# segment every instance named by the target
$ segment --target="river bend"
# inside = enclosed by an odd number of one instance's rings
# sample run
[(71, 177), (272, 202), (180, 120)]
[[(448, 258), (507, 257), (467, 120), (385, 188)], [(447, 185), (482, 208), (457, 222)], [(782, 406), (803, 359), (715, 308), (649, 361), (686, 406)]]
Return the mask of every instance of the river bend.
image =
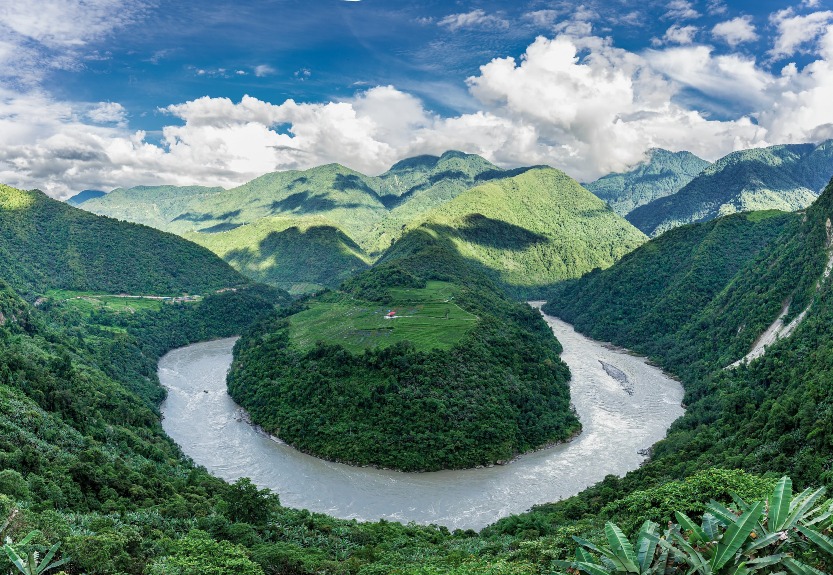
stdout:
[(324, 461), (304, 454), (271, 438), (246, 422), (243, 412), (226, 393), (225, 378), (232, 359), (233, 338), (192, 345), (170, 352), (159, 361), (159, 378), (169, 393), (162, 407), (164, 428), (190, 458), (219, 477), (231, 481), (244, 477), (279, 494), (282, 504), (349, 519), (433, 523), (453, 528), (479, 529), (507, 515), (524, 512), (532, 506), (568, 497), (612, 474), (620, 476), (640, 466), (646, 449), (664, 436), (671, 423), (683, 414), (681, 385), (641, 358), (614, 350), (579, 334), (563, 321), (544, 316), (564, 348), (562, 359), (570, 366), (572, 400), (583, 426), (582, 434), (569, 443), (525, 455), (507, 465), (460, 471), (409, 473), (355, 467)]

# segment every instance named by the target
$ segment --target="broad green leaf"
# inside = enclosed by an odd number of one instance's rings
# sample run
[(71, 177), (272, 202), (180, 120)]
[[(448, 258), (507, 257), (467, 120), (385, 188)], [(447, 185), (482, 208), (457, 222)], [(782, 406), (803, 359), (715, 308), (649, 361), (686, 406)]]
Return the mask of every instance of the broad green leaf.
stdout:
[(731, 575), (747, 575), (750, 573), (750, 569), (748, 568), (746, 563), (742, 563), (738, 565), (737, 566), (734, 571), (731, 572)]
[(787, 568), (790, 571), (795, 575), (826, 575), (825, 573), (817, 569), (792, 558), (787, 557), (783, 559), (783, 563)]
[(637, 565), (637, 560), (635, 552), (631, 544), (618, 526), (608, 521), (605, 525), (605, 533), (611, 548), (614, 553), (624, 566), (626, 571), (633, 573), (639, 573), (640, 571)]
[(705, 508), (717, 519), (719, 523), (726, 527), (732, 524), (736, 521), (738, 516), (727, 508), (716, 501), (712, 500)]
[(709, 541), (713, 541), (718, 538), (719, 530), (719, 523), (717, 519), (710, 513), (706, 512), (703, 516), (702, 523), (702, 527), (704, 532), (707, 536)]
[(798, 525), (798, 530), (809, 540), (815, 544), (821, 549), (829, 554), (833, 555), (833, 540), (813, 529), (807, 526)]
[(750, 560), (746, 564), (749, 569), (753, 570), (757, 570), (776, 565), (781, 563), (786, 556), (785, 554), (776, 554)]
[(592, 562), (593, 558), (586, 550), (581, 547), (577, 547), (575, 554), (576, 561)]
[(822, 487), (808, 495), (799, 502), (798, 501), (794, 507), (791, 506), (791, 512), (784, 524), (784, 530), (793, 527), (798, 521), (802, 519), (805, 514), (811, 510), (817, 499), (823, 495), (825, 491), (825, 487)]
[(610, 571), (597, 564), (588, 562), (575, 562), (574, 567), (591, 575), (611, 575)]
[(745, 512), (732, 524), (728, 526), (726, 531), (720, 541), (711, 562), (712, 569), (716, 571), (722, 568), (725, 564), (729, 562), (735, 554), (743, 545), (758, 523), (760, 518), (765, 504), (763, 501), (759, 501)]
[(685, 531), (691, 531), (694, 542), (702, 542), (704, 543), (710, 541), (710, 540), (702, 528), (692, 521), (688, 516), (676, 510), (675, 516), (682, 529)]
[(748, 555), (771, 544), (777, 543), (780, 539), (782, 532), (774, 532), (758, 538), (743, 549), (744, 554)]
[(646, 521), (641, 528), (637, 538), (637, 560), (640, 572), (644, 573), (649, 569), (657, 548), (657, 542), (651, 536), (656, 536), (658, 528), (657, 524), (650, 521)]
[(681, 534), (674, 532), (672, 537), (676, 543), (681, 549), (680, 557), (693, 568), (691, 572), (697, 571), (704, 575), (710, 575), (712, 571), (710, 564), (702, 555), (687, 542)]
[(770, 531), (779, 531), (783, 530), (783, 525), (789, 515), (792, 498), (792, 480), (788, 477), (784, 476), (777, 483), (769, 497), (769, 507), (768, 526)]

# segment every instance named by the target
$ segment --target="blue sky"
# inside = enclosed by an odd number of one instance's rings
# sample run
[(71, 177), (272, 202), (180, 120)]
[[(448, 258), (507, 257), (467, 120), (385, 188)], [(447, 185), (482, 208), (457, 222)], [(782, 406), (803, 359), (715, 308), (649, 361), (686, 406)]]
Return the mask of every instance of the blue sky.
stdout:
[(548, 163), (584, 180), (634, 164), (653, 146), (691, 150), (710, 160), (741, 147), (833, 138), (833, 12), (828, 0), (780, 1), (652, 0), (638, 4), (619, 0), (547, 1), (252, 0), (243, 2), (134, 0), (0, 0), (0, 180), (15, 185), (40, 188), (61, 197), (82, 189), (158, 183), (234, 185), (267, 171), (308, 167), (333, 160), (372, 174), (408, 155), (440, 152), (451, 147), (481, 154), (503, 166)]

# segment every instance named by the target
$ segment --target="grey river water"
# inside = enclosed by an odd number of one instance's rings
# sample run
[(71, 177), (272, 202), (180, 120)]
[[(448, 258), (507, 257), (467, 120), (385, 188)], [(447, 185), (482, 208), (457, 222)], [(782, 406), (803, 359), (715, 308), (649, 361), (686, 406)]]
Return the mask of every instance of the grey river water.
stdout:
[(671, 423), (682, 415), (682, 387), (643, 359), (608, 348), (575, 332), (568, 323), (545, 316), (564, 349), (562, 359), (571, 367), (571, 397), (583, 426), (582, 434), (568, 443), (525, 455), (507, 465), (460, 471), (407, 473), (355, 467), (324, 461), (301, 453), (273, 439), (246, 422), (240, 409), (226, 393), (225, 377), (231, 362), (234, 338), (193, 345), (170, 352), (159, 361), (159, 378), (170, 394), (162, 406), (164, 429), (196, 463), (229, 482), (245, 476), (279, 494), (283, 505), (325, 513), (341, 518), (442, 524), (450, 528), (479, 529), (507, 515), (527, 511), (531, 506), (568, 497), (612, 474), (621, 475), (638, 467), (645, 457), (639, 453), (663, 437)]

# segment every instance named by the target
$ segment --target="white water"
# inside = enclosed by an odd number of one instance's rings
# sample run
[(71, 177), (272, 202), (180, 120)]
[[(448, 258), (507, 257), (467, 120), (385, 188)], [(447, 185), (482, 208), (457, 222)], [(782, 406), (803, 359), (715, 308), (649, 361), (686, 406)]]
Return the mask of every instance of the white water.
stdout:
[[(380, 519), (478, 529), (508, 515), (528, 510), (531, 506), (568, 497), (603, 479), (608, 474), (622, 475), (638, 467), (645, 457), (639, 453), (663, 437), (671, 423), (681, 415), (682, 386), (638, 357), (610, 349), (575, 332), (567, 323), (545, 316), (564, 348), (563, 359), (571, 367), (571, 397), (583, 426), (582, 434), (569, 443), (522, 456), (508, 465), (479, 469), (425, 473), (406, 473), (354, 467), (324, 461), (301, 453), (270, 438), (246, 422), (241, 410), (226, 393), (225, 383), (234, 338), (199, 344), (172, 351), (159, 361), (159, 377), (170, 393), (162, 407), (164, 428), (190, 458), (221, 478), (232, 481), (244, 476), (278, 493), (284, 505), (325, 513), (341, 518)], [(627, 387), (607, 374), (601, 361), (627, 375)]]

